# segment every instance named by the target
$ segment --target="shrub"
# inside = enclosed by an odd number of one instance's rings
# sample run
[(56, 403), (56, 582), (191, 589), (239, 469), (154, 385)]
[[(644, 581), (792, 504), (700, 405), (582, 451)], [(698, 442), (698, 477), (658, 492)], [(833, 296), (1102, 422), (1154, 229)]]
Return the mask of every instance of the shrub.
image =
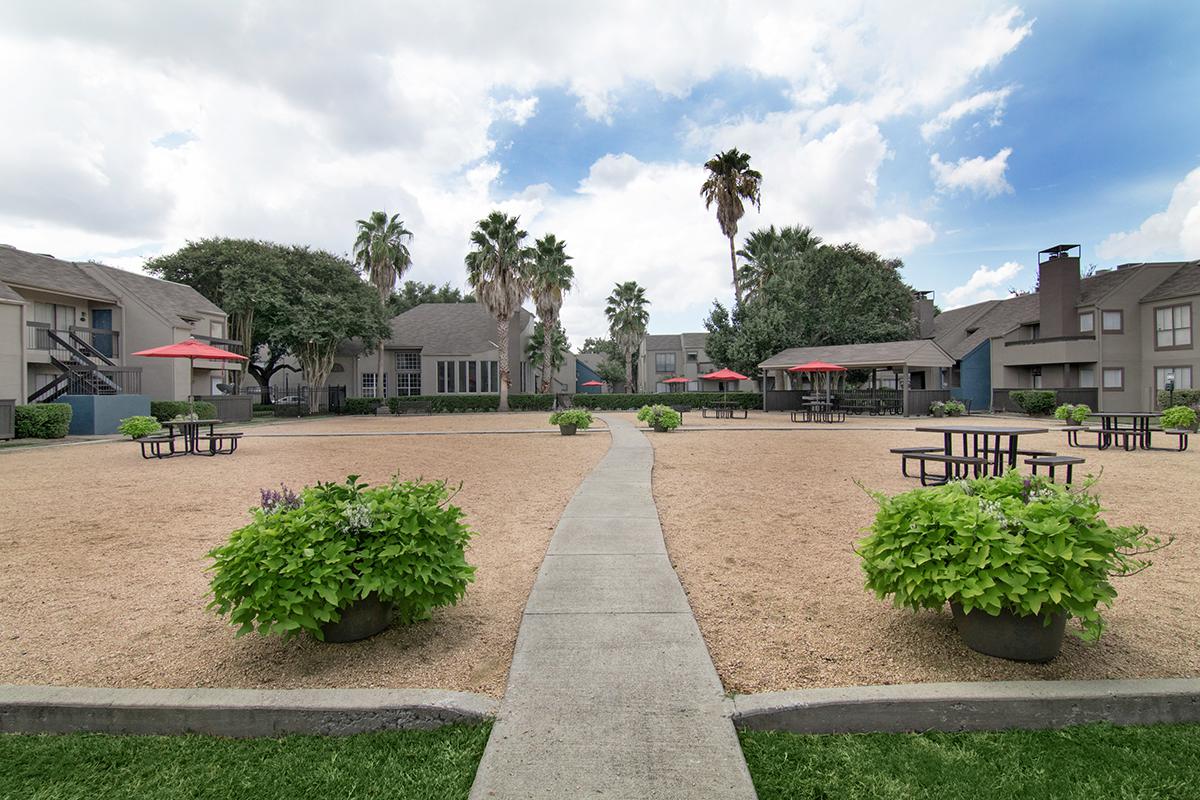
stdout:
[(1018, 390), (1010, 393), (1010, 398), (1020, 409), (1031, 416), (1049, 414), (1055, 409), (1056, 395), (1054, 391), (1046, 390)]
[(761, 409), (763, 401), (762, 394), (757, 392), (678, 392), (673, 393), (621, 394), (577, 394), (573, 396), (572, 406), (601, 410), (634, 410), (646, 405), (665, 404), (698, 408), (714, 402), (727, 401), (750, 410)]
[(163, 428), (153, 416), (133, 416), (121, 420), (117, 429), (119, 433), (129, 436), (134, 439), (139, 439), (159, 431)]
[(1091, 408), (1085, 404), (1062, 404), (1055, 409), (1054, 414), (1056, 419), (1068, 422), (1077, 425), (1083, 424), (1087, 417), (1091, 412)]
[(272, 412), (275, 407), (273, 403), (254, 403), (252, 406), (252, 412), (255, 413)]
[(682, 416), (668, 406), (662, 405), (649, 405), (641, 408), (637, 414), (637, 418), (654, 428), (664, 428), (669, 431), (678, 427), (682, 421)]
[(61, 439), (67, 436), (72, 416), (72, 406), (64, 403), (40, 403), (15, 406), (15, 438)]
[[(499, 394), (453, 394), (451, 395), (429, 395), (394, 397), (385, 401), (394, 414), (403, 402), (429, 402), (431, 412), (439, 413), (493, 412), (499, 409)], [(554, 395), (550, 394), (533, 395), (529, 394), (511, 394), (509, 398), (510, 411), (550, 411), (554, 404)], [(358, 411), (345, 413), (374, 413), (374, 405), (370, 411)], [(367, 398), (377, 405), (383, 401)], [(363, 398), (351, 398), (348, 403), (354, 400), (363, 400)]]
[(1200, 389), (1177, 389), (1173, 394), (1164, 390), (1160, 390), (1158, 394), (1158, 404), (1160, 408), (1167, 408), (1173, 405), (1181, 405), (1190, 407), (1194, 409), (1200, 409)]
[(1196, 430), (1198, 419), (1197, 413), (1192, 409), (1186, 406), (1174, 406), (1163, 411), (1160, 420), (1161, 427), (1165, 429), (1185, 429)]
[(593, 421), (593, 416), (588, 410), (572, 408), (552, 413), (549, 419), (550, 424), (555, 425), (573, 425), (579, 430), (585, 430), (589, 428)]
[(940, 416), (946, 413), (946, 403), (941, 401), (933, 401), (929, 407), (930, 414), (934, 416)]
[(289, 497), (289, 492), (263, 492), (261, 507), (252, 510), (253, 521), (233, 533), (228, 543), (212, 550), (211, 608), (239, 627), (238, 636), (254, 631), (291, 637), (305, 630), (322, 640), (321, 624), (340, 620), (340, 609), (371, 594), (392, 605), (395, 618), (406, 623), (428, 618), (434, 608), (458, 602), (475, 572), (465, 559), (465, 547), (473, 534), (462, 521), (463, 511), (448, 503), (451, 495), (445, 482), (402, 482), (398, 480), (371, 489), (351, 475), (343, 484), (321, 483)]
[(960, 401), (956, 400), (949, 400), (944, 405), (945, 412), (947, 415), (952, 417), (965, 415), (967, 411), (966, 405)]
[(1023, 616), (1063, 612), (1080, 620), (1084, 640), (1095, 640), (1104, 628), (1097, 607), (1111, 604), (1117, 593), (1108, 578), (1130, 574), (1150, 565), (1138, 556), (1164, 545), (1142, 527), (1112, 527), (1100, 518), (1100, 500), (1087, 489), (1071, 491), (1040, 476), (1028, 478), (1013, 470), (1002, 477), (953, 482), (939, 487), (913, 490), (891, 497), (873, 493), (879, 507), (870, 535), (857, 544), (868, 587), (881, 598), (891, 595), (897, 607), (941, 609), (947, 601), (960, 603), (966, 612), (978, 608), (993, 616), (1004, 610)]
[(380, 399), (376, 398), (353, 398), (346, 398), (341, 413), (351, 415), (367, 415), (374, 414), (376, 410), (384, 402)]
[[(185, 401), (152, 401), (150, 405), (151, 416), (161, 423), (181, 416), (185, 417), (191, 412), (189, 403)], [(200, 419), (211, 419), (216, 418), (216, 408), (213, 403), (206, 401), (195, 401), (194, 406), (194, 412)]]

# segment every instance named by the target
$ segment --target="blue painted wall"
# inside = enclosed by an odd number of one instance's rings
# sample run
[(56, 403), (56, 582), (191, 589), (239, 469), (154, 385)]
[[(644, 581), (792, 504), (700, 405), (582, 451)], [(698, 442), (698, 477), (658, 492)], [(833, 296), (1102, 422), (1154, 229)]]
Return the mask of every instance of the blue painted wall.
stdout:
[(576, 382), (575, 391), (578, 393), (601, 393), (603, 387), (595, 386), (583, 387), (582, 383), (593, 380), (602, 381), (602, 377), (580, 360), (576, 360)]
[(69, 429), (71, 435), (115, 434), (120, 420), (130, 416), (150, 414), (150, 402), (148, 397), (140, 395), (65, 395), (57, 401), (69, 404), (72, 408), (72, 417)]
[(952, 397), (971, 401), (971, 410), (989, 410), (991, 402), (990, 340), (985, 340), (960, 361), (960, 387), (951, 390)]

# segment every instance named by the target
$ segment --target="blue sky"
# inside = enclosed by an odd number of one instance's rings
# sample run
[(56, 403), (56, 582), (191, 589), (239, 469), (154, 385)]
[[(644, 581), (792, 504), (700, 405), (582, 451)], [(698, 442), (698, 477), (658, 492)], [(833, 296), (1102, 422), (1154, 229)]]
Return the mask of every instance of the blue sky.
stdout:
[(617, 281), (639, 280), (651, 296), (651, 332), (698, 331), (713, 301), (731, 299), (726, 243), (698, 195), (703, 163), (715, 151), (737, 145), (764, 173), (763, 207), (742, 220), (742, 235), (765, 224), (808, 224), (829, 241), (854, 241), (905, 262), (905, 278), (917, 288), (935, 290), (943, 308), (986, 299), (1032, 283), (1037, 250), (1061, 242), (1081, 243), (1085, 264), (1200, 257), (1200, 63), (1200, 4), (1182, 2), (844, 1), (613, 0), (602, 7), (544, 2), (410, 5), (371, 0), (353, 16), (332, 5), (250, 0), (232, 10), (197, 1), (141, 4), (139, 13), (115, 15), (81, 2), (0, 5), (0, 92), (24, 111), (23, 124), (0, 129), (0, 241), (31, 250), (138, 269), (145, 259), (205, 236), (245, 236), (349, 251), (356, 220), (377, 209), (399, 214), (414, 233), (412, 279), (464, 285), (463, 259), (472, 225), (495, 207), (519, 215), (533, 237), (552, 232), (567, 241), (579, 277), (563, 313), (572, 340), (604, 333), (603, 300)]

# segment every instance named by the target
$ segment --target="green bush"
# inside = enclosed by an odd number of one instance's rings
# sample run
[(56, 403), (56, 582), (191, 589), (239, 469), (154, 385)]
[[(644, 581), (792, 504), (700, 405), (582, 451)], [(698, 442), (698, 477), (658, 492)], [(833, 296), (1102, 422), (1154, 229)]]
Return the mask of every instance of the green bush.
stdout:
[(593, 424), (593, 416), (588, 410), (572, 408), (570, 409), (562, 410), (552, 413), (549, 419), (550, 424), (555, 425), (573, 425), (579, 430), (586, 430)]
[(1160, 420), (1161, 427), (1165, 429), (1183, 429), (1196, 430), (1198, 419), (1197, 414), (1194, 410), (1186, 406), (1174, 406), (1163, 411)]
[(1049, 414), (1055, 410), (1056, 392), (1048, 390), (1019, 390), (1010, 392), (1010, 397), (1019, 409), (1032, 416)]
[(665, 405), (648, 405), (641, 408), (637, 413), (637, 418), (654, 428), (663, 428), (669, 431), (674, 430), (682, 423), (682, 415)]
[(995, 617), (1003, 610), (1022, 616), (1063, 612), (1080, 620), (1083, 639), (1096, 640), (1104, 630), (1097, 606), (1110, 605), (1117, 594), (1109, 579), (1139, 571), (1150, 564), (1138, 556), (1164, 545), (1141, 527), (1110, 527), (1101, 517), (1099, 498), (1088, 492), (1088, 486), (1073, 492), (1040, 476), (1028, 478), (1014, 470), (999, 478), (983, 478), (910, 491), (890, 497), (872, 494), (880, 506), (869, 536), (857, 543), (868, 588), (882, 598), (891, 595), (896, 606), (914, 609), (941, 609), (948, 601), (960, 603), (967, 612), (978, 608)]
[(1173, 405), (1177, 406), (1181, 405), (1190, 407), (1194, 409), (1200, 409), (1200, 389), (1177, 389), (1173, 394), (1164, 390), (1160, 390), (1158, 394), (1158, 404), (1160, 408), (1167, 408)]
[[(188, 401), (152, 401), (150, 405), (151, 416), (160, 422), (165, 422), (181, 416), (185, 417), (191, 412)], [(195, 401), (194, 406), (194, 412), (200, 419), (216, 419), (216, 408), (213, 403), (206, 401)]]
[(1056, 419), (1068, 422), (1072, 424), (1079, 425), (1083, 424), (1087, 417), (1091, 412), (1091, 408), (1086, 404), (1063, 404), (1054, 409), (1054, 416)]
[[(391, 411), (395, 414), (402, 402), (428, 402), (432, 413), (496, 412), (499, 406), (499, 394), (449, 394), (447, 395), (429, 395), (394, 397), (386, 400)], [(554, 404), (554, 394), (513, 394), (509, 396), (510, 411), (550, 411)], [(372, 398), (348, 398), (346, 413), (368, 414), (373, 413), (376, 407), (384, 401)]]
[(134, 439), (139, 439), (159, 431), (163, 428), (153, 416), (133, 416), (121, 420), (117, 429), (119, 433), (129, 436)]
[(15, 406), (15, 438), (61, 439), (67, 436), (72, 416), (72, 407), (64, 403), (40, 403)]
[(573, 396), (572, 406), (601, 410), (633, 410), (647, 405), (664, 404), (700, 408), (714, 402), (728, 401), (750, 410), (761, 409), (763, 400), (761, 393), (753, 392), (677, 392), (671, 393), (628, 394), (577, 394)]
[(239, 626), (238, 636), (254, 631), (291, 637), (305, 630), (322, 640), (321, 624), (340, 620), (341, 608), (375, 593), (381, 601), (393, 604), (394, 617), (405, 623), (428, 618), (434, 608), (455, 603), (463, 596), (475, 570), (465, 560), (465, 549), (473, 533), (462, 521), (463, 511), (448, 503), (451, 496), (445, 482), (393, 482), (371, 489), (351, 475), (344, 484), (320, 483), (296, 495), (263, 490), (263, 506), (252, 510), (253, 522), (233, 533), (228, 543), (207, 554), (213, 559), (211, 588), (214, 598), (208, 607)]
[(255, 413), (272, 412), (275, 407), (273, 403), (254, 403), (252, 406), (252, 412)]
[(384, 403), (382, 400), (377, 398), (362, 398), (352, 397), (346, 399), (342, 407), (341, 413), (349, 415), (367, 415), (374, 414), (377, 408)]
[(944, 404), (944, 409), (947, 416), (953, 417), (966, 415), (967, 410), (966, 405), (960, 401), (951, 399)]

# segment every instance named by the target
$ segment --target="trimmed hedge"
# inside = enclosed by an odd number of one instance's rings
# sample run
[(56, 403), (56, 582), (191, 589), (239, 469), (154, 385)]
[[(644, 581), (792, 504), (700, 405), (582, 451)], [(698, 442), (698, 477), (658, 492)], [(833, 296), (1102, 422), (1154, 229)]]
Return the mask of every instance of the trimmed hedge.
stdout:
[(15, 406), (15, 438), (61, 439), (67, 436), (72, 415), (72, 407), (64, 403), (41, 403)]
[(270, 403), (254, 403), (252, 406), (252, 413), (271, 412), (274, 410), (275, 406)]
[[(185, 416), (192, 412), (190, 405), (187, 401), (152, 401), (150, 405), (151, 416), (155, 417), (160, 422), (170, 421), (178, 416)], [(216, 419), (216, 408), (213, 403), (206, 401), (195, 401), (194, 406), (194, 411), (200, 419)]]
[(573, 398), (573, 405), (577, 407), (604, 410), (635, 410), (648, 405), (686, 406), (692, 408), (699, 408), (709, 403), (724, 401), (737, 403), (739, 407), (754, 410), (762, 408), (762, 394), (757, 392), (680, 392), (682, 393), (610, 394), (576, 394)]
[(1042, 415), (1051, 414), (1056, 409), (1057, 397), (1056, 392), (1049, 390), (1022, 390), (1010, 392), (1010, 398), (1021, 410), (1030, 415)]
[[(446, 395), (425, 395), (393, 397), (387, 399), (386, 404), (394, 414), (401, 403), (414, 402), (428, 402), (432, 413), (494, 412), (499, 408), (499, 394), (448, 394)], [(513, 394), (508, 397), (510, 410), (519, 411), (551, 411), (554, 403), (554, 395)], [(376, 398), (347, 398), (342, 413), (354, 415), (367, 415), (374, 414), (377, 408), (386, 401)]]
[(1173, 399), (1170, 393), (1164, 390), (1159, 391), (1158, 396), (1158, 404), (1160, 408), (1165, 409), (1172, 405), (1179, 406), (1188, 406), (1196, 409), (1200, 409), (1200, 390), (1196, 389), (1177, 389), (1173, 394)]
[(350, 415), (369, 415), (374, 414), (378, 406), (382, 404), (382, 400), (375, 398), (364, 398), (352, 397), (346, 399), (343, 405), (340, 413)]

